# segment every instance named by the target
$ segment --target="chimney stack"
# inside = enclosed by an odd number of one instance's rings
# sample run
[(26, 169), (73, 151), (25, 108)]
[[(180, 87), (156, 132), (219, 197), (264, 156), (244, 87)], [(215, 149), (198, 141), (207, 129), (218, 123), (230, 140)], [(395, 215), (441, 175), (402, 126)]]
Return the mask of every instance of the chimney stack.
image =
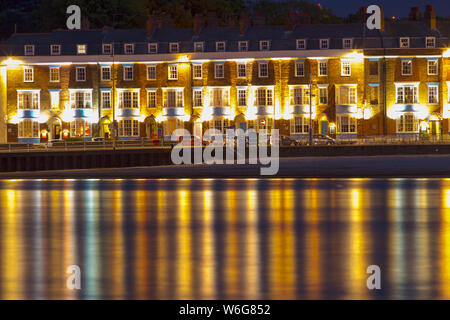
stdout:
[(243, 35), (247, 28), (249, 24), (249, 15), (246, 13), (244, 12), (240, 14), (239, 20), (239, 24), (240, 34)]
[(81, 20), (81, 30), (89, 30), (90, 28), (90, 24), (89, 19), (85, 16), (83, 16)]
[(210, 27), (218, 27), (218, 19), (216, 13), (217, 12), (208, 12), (207, 19), (207, 26)]
[(298, 21), (298, 17), (297, 13), (292, 11), (288, 11), (286, 14), (285, 21), (285, 31), (288, 32), (292, 32), (294, 29)]
[(148, 17), (146, 24), (146, 34), (149, 39), (152, 35), (155, 29), (163, 27), (162, 26), (162, 20), (153, 13), (151, 13)]
[(253, 20), (253, 26), (258, 26), (256, 27), (264, 26), (265, 24), (265, 19), (263, 15), (262, 11), (256, 10), (254, 11)]
[(426, 8), (424, 15), (425, 20), (429, 23), (430, 30), (431, 29), (436, 29), (436, 14), (432, 5), (427, 5)]
[(203, 15), (198, 13), (196, 15), (195, 13), (193, 25), (194, 29), (194, 36), (199, 36), (199, 34), (201, 30), (204, 26), (204, 22)]
[(421, 19), (421, 15), (419, 7), (412, 7), (409, 14), (409, 20), (412, 21), (420, 21)]

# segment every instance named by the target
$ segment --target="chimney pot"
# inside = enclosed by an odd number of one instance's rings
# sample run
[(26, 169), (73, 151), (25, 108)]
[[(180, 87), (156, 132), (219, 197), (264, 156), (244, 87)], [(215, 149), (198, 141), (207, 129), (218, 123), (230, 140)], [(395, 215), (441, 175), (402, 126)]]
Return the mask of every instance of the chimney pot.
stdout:
[(425, 20), (429, 23), (430, 30), (431, 29), (436, 29), (436, 14), (432, 5), (427, 5), (426, 8), (424, 15)]
[(421, 15), (419, 7), (415, 6), (417, 7), (412, 7), (409, 14), (409, 20), (412, 21), (420, 21), (421, 19)]
[(244, 12), (240, 14), (239, 20), (239, 24), (240, 34), (243, 35), (249, 24), (249, 15), (246, 13)]

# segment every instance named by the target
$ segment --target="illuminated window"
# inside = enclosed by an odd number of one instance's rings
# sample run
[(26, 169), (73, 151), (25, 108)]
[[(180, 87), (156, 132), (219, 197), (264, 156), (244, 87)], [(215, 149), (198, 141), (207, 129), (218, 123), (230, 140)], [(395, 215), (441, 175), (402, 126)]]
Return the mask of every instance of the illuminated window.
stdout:
[(59, 97), (60, 91), (58, 90), (49, 90), (50, 94), (50, 105), (51, 109), (59, 109)]
[(349, 115), (337, 115), (337, 132), (340, 133), (356, 133), (356, 119), (352, 117)]
[(49, 67), (49, 74), (50, 82), (59, 82), (60, 80), (60, 68), (58, 67)]
[(183, 91), (179, 89), (168, 89), (164, 91), (164, 100), (163, 102), (164, 108), (184, 108)]
[(399, 44), (400, 48), (409, 48), (409, 37), (403, 37), (398, 41), (400, 41)]
[(247, 90), (245, 89), (238, 89), (237, 92), (237, 102), (238, 106), (247, 106)]
[(119, 109), (124, 109), (139, 108), (139, 91), (137, 90), (130, 89), (128, 90), (120, 90), (119, 93)]
[(303, 116), (294, 116), (294, 118), (290, 120), (290, 124), (291, 134), (304, 134), (309, 132), (309, 118), (307, 118)]
[(178, 70), (177, 65), (170, 65), (168, 68), (168, 79), (171, 80), (177, 80), (178, 78)]
[(194, 42), (194, 52), (203, 52), (204, 50), (204, 46), (203, 42)]
[(25, 67), (23, 68), (24, 74), (24, 82), (33, 82), (34, 80), (34, 68), (32, 67)]
[(135, 136), (133, 137), (139, 136), (139, 122), (138, 120), (130, 119), (119, 120), (119, 136), (128, 137), (130, 137)]
[(258, 106), (272, 106), (273, 104), (273, 94), (272, 89), (260, 88), (259, 87), (256, 91), (256, 98), (255, 105)]
[(220, 107), (229, 106), (229, 89), (227, 88), (212, 88), (214, 89), (210, 89), (210, 106), (215, 107)]
[(194, 107), (201, 107), (203, 105), (202, 98), (202, 90), (200, 89), (198, 89), (193, 91), (193, 97)]
[(310, 97), (309, 90), (308, 88), (300, 87), (297, 87), (290, 89), (291, 106), (292, 105), (309, 105), (309, 101)]
[(18, 91), (18, 96), (17, 100), (18, 104), (18, 109), (26, 110), (35, 109), (39, 109), (39, 92), (37, 91)]
[(148, 90), (147, 93), (147, 107), (150, 108), (156, 108), (156, 90)]
[(356, 104), (356, 87), (343, 85), (339, 87), (339, 104), (341, 105), (345, 105)]
[(19, 122), (18, 127), (18, 137), (21, 138), (39, 138), (39, 122), (31, 119), (24, 119)]
[(86, 137), (84, 136), (90, 137), (91, 135), (91, 127), (89, 123), (84, 119), (76, 119), (70, 123), (71, 135), (71, 137)]
[(77, 53), (78, 55), (82, 55), (87, 54), (87, 45), (85, 44), (78, 44), (77, 47)]
[(438, 85), (429, 85), (428, 88), (428, 103), (431, 104), (438, 104)]
[(351, 76), (351, 62), (349, 61), (341, 61), (341, 75), (344, 76)]
[(244, 63), (238, 63), (237, 66), (237, 77), (240, 78), (246, 78), (246, 64)]
[(109, 66), (102, 66), (101, 69), (101, 81), (110, 81), (111, 79), (111, 67)]
[(224, 78), (224, 64), (222, 63), (218, 63), (214, 64), (214, 75), (216, 79), (219, 79)]
[(229, 123), (228, 119), (221, 117), (222, 118), (217, 118), (210, 121), (209, 123), (209, 127), (210, 129), (214, 129), (219, 131), (223, 134), (226, 134), (226, 129), (228, 128), (229, 124)]
[(436, 38), (434, 37), (426, 37), (426, 47), (429, 48), (435, 48), (436, 44)]
[(91, 90), (85, 90), (79, 89), (81, 90), (75, 89), (76, 90), (71, 89), (73, 90), (69, 90), (70, 94), (70, 104), (72, 109), (76, 109), (91, 108), (92, 106), (92, 97)]
[(328, 104), (328, 87), (320, 87), (319, 90), (319, 103), (320, 105), (324, 105)]
[(202, 65), (200, 64), (194, 64), (193, 67), (193, 78), (196, 79), (202, 79)]
[(418, 132), (418, 119), (413, 115), (415, 114), (402, 114), (397, 120), (397, 132), (404, 133), (413, 133)]
[(397, 86), (396, 95), (396, 103), (401, 104), (414, 104), (418, 102), (418, 86), (414, 85), (399, 85), (401, 86)]

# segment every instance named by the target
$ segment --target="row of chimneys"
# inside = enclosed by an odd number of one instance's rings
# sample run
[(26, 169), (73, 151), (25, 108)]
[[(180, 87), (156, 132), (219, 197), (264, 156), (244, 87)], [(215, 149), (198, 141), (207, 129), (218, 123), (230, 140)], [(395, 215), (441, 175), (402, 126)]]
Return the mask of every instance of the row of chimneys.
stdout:
[[(427, 5), (425, 11), (423, 19), (422, 19), (419, 7), (412, 7), (410, 11), (408, 19), (411, 21), (421, 21), (423, 20), (429, 23), (429, 27), (432, 29), (436, 29), (436, 14), (432, 5)], [(361, 7), (357, 14), (358, 20), (361, 22), (365, 22), (368, 16), (366, 12), (367, 7)], [(381, 7), (381, 29), (384, 30), (384, 14)]]
[[(285, 28), (287, 32), (292, 31), (295, 25), (312, 23), (309, 14), (305, 11), (301, 10), (299, 14), (296, 12), (287, 12), (285, 19)], [(246, 13), (241, 13), (239, 20), (239, 24), (240, 34), (243, 34), (250, 24), (250, 21), (253, 26), (265, 26), (265, 19), (261, 11), (255, 11), (253, 16), (250, 20), (250, 15)], [(194, 35), (198, 36), (202, 28), (206, 26), (211, 27), (218, 27), (218, 19), (215, 12), (209, 12), (206, 18), (201, 14), (195, 14), (194, 19)], [(146, 28), (148, 37), (151, 36), (155, 29), (165, 27), (171, 27), (173, 24), (173, 20), (169, 17), (160, 17), (153, 14), (150, 14), (148, 18)], [(228, 24), (230, 28), (235, 26), (234, 20), (230, 20)]]

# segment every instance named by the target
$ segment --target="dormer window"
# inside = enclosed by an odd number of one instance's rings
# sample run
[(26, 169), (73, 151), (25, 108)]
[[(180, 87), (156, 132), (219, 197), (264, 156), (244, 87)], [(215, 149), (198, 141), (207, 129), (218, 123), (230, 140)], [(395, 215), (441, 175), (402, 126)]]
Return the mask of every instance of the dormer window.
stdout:
[(156, 43), (149, 43), (148, 46), (148, 51), (150, 54), (154, 54), (158, 52), (158, 44)]
[(219, 42), (216, 42), (216, 50), (217, 52), (221, 52), (225, 51), (225, 42), (221, 41), (217, 41)]
[(50, 48), (51, 55), (60, 55), (61, 53), (61, 45), (51, 45)]
[(124, 53), (127, 54), (134, 54), (134, 44), (130, 43), (126, 43), (125, 45), (124, 43)]
[(351, 49), (353, 46), (353, 39), (349, 38), (345, 38), (341, 41), (343, 41), (343, 48), (346, 49)]
[(329, 39), (320, 39), (320, 49), (329, 49)]
[(435, 48), (436, 44), (436, 40), (435, 37), (426, 37), (426, 48)]
[(203, 52), (204, 50), (203, 42), (195, 42), (194, 45), (194, 52)]
[(270, 50), (270, 41), (267, 40), (263, 40), (259, 42), (260, 51), (266, 51)]
[(24, 55), (29, 56), (35, 55), (34, 54), (34, 45), (25, 45), (24, 48)]
[(240, 52), (244, 52), (248, 51), (248, 42), (246, 41), (239, 41), (238, 44), (238, 49)]
[(87, 45), (85, 44), (78, 44), (77, 47), (77, 53), (78, 55), (82, 55), (87, 54)]
[(400, 38), (400, 44), (399, 42), (400, 48), (409, 48), (409, 37), (404, 37)]
[(105, 54), (112, 54), (112, 44), (103, 44), (102, 47), (102, 53)]
[(169, 52), (172, 53), (178, 53), (179, 51), (179, 43), (170, 43), (169, 46)]
[(298, 50), (302, 50), (306, 49), (306, 40), (304, 39), (297, 39), (296, 42), (296, 49)]

